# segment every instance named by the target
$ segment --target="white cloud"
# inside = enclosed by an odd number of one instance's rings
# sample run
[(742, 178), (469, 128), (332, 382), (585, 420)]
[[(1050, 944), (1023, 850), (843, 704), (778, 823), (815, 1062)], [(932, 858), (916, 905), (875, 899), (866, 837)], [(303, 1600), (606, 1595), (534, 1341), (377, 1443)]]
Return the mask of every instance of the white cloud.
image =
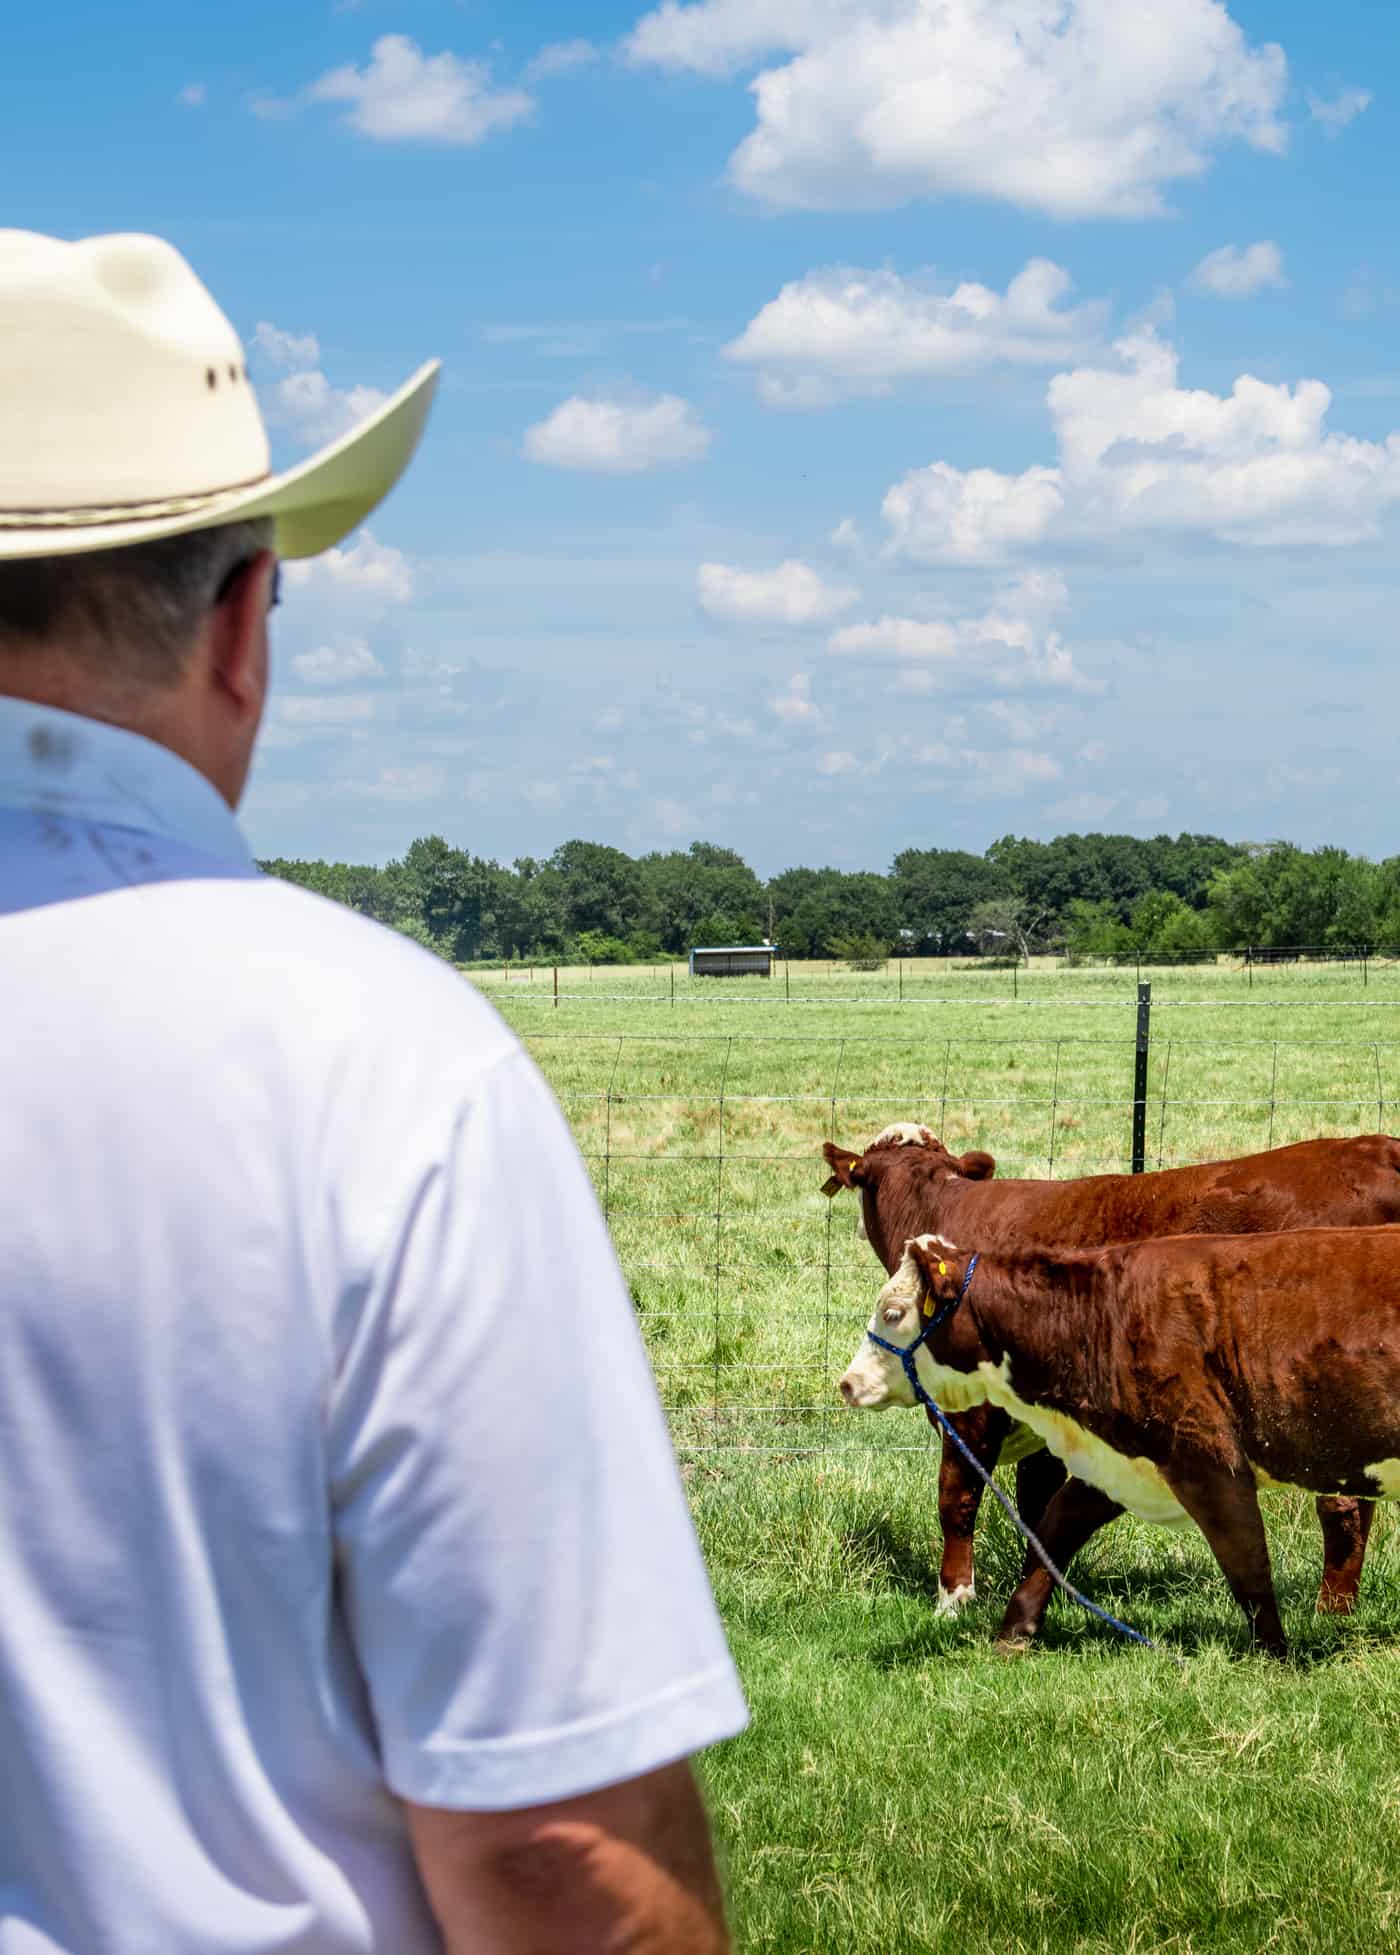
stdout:
[(1053, 755), (1033, 749), (1012, 748), (986, 752), (962, 747), (951, 756), (959, 774), (972, 777), (971, 790), (1019, 796), (1037, 787), (1045, 786), (1063, 777), (1063, 766)]
[(1374, 537), (1383, 511), (1400, 496), (1400, 432), (1378, 444), (1325, 430), (1331, 391), (1317, 379), (1277, 385), (1242, 374), (1227, 396), (1178, 387), (1178, 355), (1150, 331), (1117, 342), (1114, 365), (1079, 368), (1054, 377), (1047, 396), (1059, 453), (1059, 463), (1008, 476), (986, 468), (963, 472), (942, 461), (907, 475), (888, 492), (883, 505), (893, 552), (922, 562), (982, 564), (1006, 560), (1027, 549), (1068, 542), (1088, 548), (1147, 533), (1205, 536), (1236, 545), (1339, 546)]
[(260, 379), (259, 392), (269, 425), (284, 427), (306, 446), (315, 446), (338, 439), (383, 404), (387, 396), (374, 388), (358, 384), (348, 389), (335, 389), (317, 364), (321, 356), (319, 341), (313, 334), (297, 335), (260, 320), (250, 342), (254, 364), (266, 374), (271, 369), (277, 377)]
[(179, 104), (188, 108), (196, 108), (204, 106), (207, 101), (207, 89), (205, 84), (196, 82), (187, 85), (178, 92), (176, 99)]
[(435, 763), (425, 762), (401, 767), (382, 767), (375, 779), (357, 787), (354, 791), (369, 798), (393, 802), (413, 802), (431, 800), (444, 792), (447, 786), (446, 772)]
[(339, 646), (327, 645), (294, 656), (291, 661), (292, 670), (302, 682), (319, 685), (335, 685), (382, 677), (385, 670), (364, 639), (356, 639)]
[(360, 693), (319, 697), (280, 696), (274, 700), (274, 711), (286, 723), (303, 726), (326, 726), (368, 722), (376, 718), (377, 702), (372, 695)]
[(1058, 308), (1072, 284), (1067, 273), (1046, 259), (1031, 260), (1002, 293), (969, 281), (948, 292), (889, 271), (838, 269), (813, 272), (784, 286), (725, 350), (726, 358), (758, 368), (763, 397), (776, 406), (816, 407), (844, 397), (885, 393), (895, 381), (960, 373), (993, 364), (1056, 365), (1078, 357), (1099, 334), (1104, 307)]
[(383, 605), (408, 602), (414, 594), (416, 582), (415, 566), (405, 553), (393, 546), (379, 543), (368, 529), (361, 529), (347, 546), (334, 547), (313, 559), (288, 562), (283, 571), (291, 587), (352, 600), (358, 607), (368, 602)]
[(822, 710), (811, 699), (811, 679), (808, 673), (796, 673), (791, 676), (786, 692), (771, 699), (772, 710), (785, 725), (815, 727), (824, 721)]
[(522, 448), (527, 459), (550, 466), (613, 473), (637, 473), (657, 466), (695, 460), (706, 454), (712, 438), (690, 403), (671, 393), (655, 396), (569, 397), (546, 418), (526, 431)]
[(1143, 821), (1153, 821), (1165, 819), (1169, 810), (1169, 803), (1166, 797), (1155, 796), (1142, 799), (1135, 804), (1134, 813), (1137, 819)]
[(825, 753), (818, 757), (817, 768), (820, 773), (831, 776), (847, 774), (859, 771), (859, 763), (854, 754), (848, 751), (834, 751)]
[(742, 189), (775, 205), (814, 208), (880, 206), (929, 195), (985, 195), (1060, 217), (1157, 215), (1164, 209), (1166, 187), (1204, 174), (1216, 149), (1235, 140), (1278, 154), (1286, 142), (1277, 114), (1286, 85), (1286, 58), (1276, 45), (1251, 46), (1220, 0), (692, 0), (666, 0), (642, 19), (624, 46), (632, 61), (724, 77), (767, 57), (789, 57), (752, 80), (757, 123), (730, 160), (731, 177)]
[(298, 335), (284, 330), (266, 321), (258, 321), (250, 343), (255, 355), (261, 355), (267, 364), (280, 370), (303, 371), (315, 367), (320, 358), (320, 342), (314, 334)]
[(1259, 241), (1241, 249), (1232, 245), (1222, 247), (1209, 254), (1196, 266), (1189, 279), (1190, 285), (1198, 291), (1227, 300), (1243, 300), (1268, 287), (1282, 288), (1288, 284), (1283, 274), (1282, 259), (1277, 245), (1270, 241)]
[(1334, 135), (1346, 127), (1369, 107), (1373, 99), (1371, 91), (1359, 88), (1347, 88), (1331, 101), (1321, 98), (1311, 91), (1306, 95), (1310, 115), (1326, 129), (1328, 133)]
[(1002, 561), (1046, 536), (1065, 504), (1061, 470), (1036, 465), (1013, 477), (985, 467), (962, 471), (941, 460), (907, 475), (889, 490), (881, 506), (897, 552), (926, 562), (991, 563)]
[(582, 37), (548, 44), (530, 61), (525, 70), (525, 79), (532, 82), (560, 75), (592, 62), (598, 58), (598, 51), (594, 44)]
[(1102, 691), (1102, 684), (1083, 676), (1052, 620), (1068, 603), (1068, 590), (1059, 572), (1048, 571), (1015, 578), (984, 613), (955, 619), (885, 615), (877, 620), (840, 627), (828, 638), (829, 653), (840, 658), (889, 659), (921, 666), (928, 678), (900, 689), (922, 693), (934, 690), (935, 682), (988, 685), (1011, 691), (1031, 687), (1084, 693)]
[(656, 824), (664, 833), (674, 836), (693, 830), (695, 823), (691, 811), (684, 805), (673, 799), (664, 798), (653, 801), (653, 817)]
[(822, 623), (859, 601), (860, 592), (852, 585), (826, 582), (813, 568), (798, 560), (786, 560), (770, 571), (749, 571), (714, 562), (700, 564), (697, 574), (698, 599), (702, 608), (712, 616), (739, 621), (770, 621), (793, 626)]
[(305, 91), (309, 101), (350, 104), (346, 122), (359, 133), (380, 142), (425, 142), (474, 147), (495, 130), (507, 128), (532, 111), (532, 98), (522, 90), (493, 90), (487, 62), (462, 59), (447, 51), (429, 57), (406, 35), (390, 34), (375, 40), (368, 65), (362, 71), (349, 63), (324, 75)]

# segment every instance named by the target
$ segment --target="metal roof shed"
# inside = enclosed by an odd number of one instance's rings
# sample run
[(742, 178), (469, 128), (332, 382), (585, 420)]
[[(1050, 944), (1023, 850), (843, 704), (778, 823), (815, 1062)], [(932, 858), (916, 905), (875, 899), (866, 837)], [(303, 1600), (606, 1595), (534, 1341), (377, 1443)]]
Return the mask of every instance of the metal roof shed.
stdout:
[(757, 975), (771, 978), (777, 950), (775, 946), (766, 944), (755, 946), (695, 947), (689, 952), (689, 972), (691, 977), (706, 976), (742, 976)]

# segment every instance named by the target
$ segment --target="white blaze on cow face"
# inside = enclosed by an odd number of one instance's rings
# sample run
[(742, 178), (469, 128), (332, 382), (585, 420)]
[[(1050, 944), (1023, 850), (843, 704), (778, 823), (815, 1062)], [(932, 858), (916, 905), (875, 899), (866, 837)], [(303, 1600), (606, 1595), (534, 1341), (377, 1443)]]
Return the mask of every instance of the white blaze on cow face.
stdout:
[[(879, 1410), (893, 1406), (910, 1407), (917, 1403), (900, 1358), (870, 1342), (870, 1333), (904, 1350), (915, 1344), (927, 1324), (923, 1311), (927, 1287), (909, 1244), (898, 1268), (881, 1291), (865, 1336), (838, 1384), (842, 1398), (853, 1408)], [(979, 1374), (995, 1369), (989, 1365), (979, 1367), (978, 1373), (966, 1374), (938, 1364), (925, 1343), (915, 1356), (916, 1371), (925, 1390), (947, 1411), (962, 1411), (987, 1400), (988, 1382)], [(956, 1249), (942, 1238), (930, 1235), (918, 1239), (921, 1247), (956, 1256)]]

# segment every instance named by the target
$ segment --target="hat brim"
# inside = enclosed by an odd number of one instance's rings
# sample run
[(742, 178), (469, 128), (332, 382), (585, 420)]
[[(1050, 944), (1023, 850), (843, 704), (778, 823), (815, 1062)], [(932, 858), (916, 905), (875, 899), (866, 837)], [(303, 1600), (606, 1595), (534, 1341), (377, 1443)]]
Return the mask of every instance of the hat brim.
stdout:
[(137, 509), (109, 520), (0, 527), (0, 560), (71, 555), (127, 546), (235, 522), (266, 518), (276, 523), (275, 548), (283, 559), (312, 557), (339, 542), (367, 518), (393, 488), (417, 449), (434, 395), (441, 364), (436, 360), (426, 363), (378, 409), (348, 433), (290, 471), (238, 488), (191, 500), (176, 513), (158, 513)]

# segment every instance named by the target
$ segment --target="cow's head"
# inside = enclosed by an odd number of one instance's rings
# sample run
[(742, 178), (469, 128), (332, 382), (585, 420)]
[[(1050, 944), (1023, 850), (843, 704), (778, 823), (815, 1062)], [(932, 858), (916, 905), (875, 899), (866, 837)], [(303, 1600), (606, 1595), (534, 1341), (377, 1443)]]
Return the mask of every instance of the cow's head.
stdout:
[(978, 1150), (956, 1157), (925, 1126), (904, 1123), (885, 1129), (862, 1154), (827, 1142), (822, 1153), (832, 1171), (822, 1190), (830, 1199), (846, 1188), (861, 1192), (864, 1231), (881, 1263), (893, 1274), (904, 1242), (937, 1226), (939, 1216), (931, 1206), (942, 1184), (984, 1180), (995, 1175), (995, 1158)]
[[(928, 1235), (908, 1242), (897, 1268), (881, 1291), (867, 1332), (903, 1350), (916, 1345), (941, 1304), (952, 1303), (962, 1293), (970, 1257), (939, 1236)], [(958, 1411), (986, 1400), (985, 1384), (975, 1375), (985, 1353), (971, 1314), (958, 1310), (915, 1354), (916, 1370), (923, 1388), (947, 1410)], [(917, 1404), (901, 1358), (873, 1343), (866, 1334), (837, 1386), (842, 1399), (852, 1408), (878, 1410), (896, 1406), (911, 1407)]]

